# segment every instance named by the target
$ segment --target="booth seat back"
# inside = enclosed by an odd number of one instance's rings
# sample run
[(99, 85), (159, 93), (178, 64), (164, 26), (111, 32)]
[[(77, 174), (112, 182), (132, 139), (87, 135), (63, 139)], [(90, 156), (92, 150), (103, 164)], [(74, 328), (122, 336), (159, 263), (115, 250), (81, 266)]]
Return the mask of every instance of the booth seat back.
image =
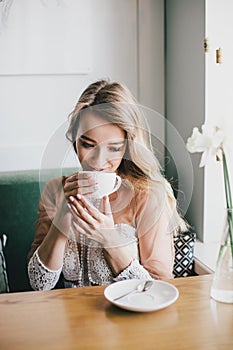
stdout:
[[(47, 181), (61, 175), (61, 171), (54, 169), (49, 169), (42, 172), (38, 170), (8, 172), (0, 173), (0, 234), (4, 233), (7, 237), (6, 247), (4, 251), (5, 255), (9, 287), (10, 292), (26, 291), (31, 290), (27, 273), (27, 255), (34, 237), (34, 225), (37, 215), (38, 204), (42, 188)], [(62, 175), (66, 175), (71, 174), (78, 169), (62, 169)]]

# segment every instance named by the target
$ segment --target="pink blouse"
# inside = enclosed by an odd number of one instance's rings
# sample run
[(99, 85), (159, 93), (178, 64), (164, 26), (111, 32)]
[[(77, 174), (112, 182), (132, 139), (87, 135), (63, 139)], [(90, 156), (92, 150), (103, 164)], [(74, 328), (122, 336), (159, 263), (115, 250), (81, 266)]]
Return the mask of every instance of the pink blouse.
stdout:
[[(114, 277), (104, 257), (101, 246), (96, 242), (89, 240), (85, 237), (76, 233), (77, 227), (72, 225), (67, 242), (63, 262), (63, 267), (57, 271), (52, 271), (42, 264), (37, 253), (38, 248), (49, 230), (50, 226), (63, 197), (62, 178), (54, 179), (47, 183), (44, 189), (39, 203), (38, 218), (36, 223), (35, 236), (28, 256), (29, 260), (28, 269), (29, 277), (31, 284), (34, 289), (50, 289), (54, 287), (58, 280), (62, 271), (65, 282), (65, 286), (70, 287), (98, 284), (108, 284), (114, 281), (133, 278), (156, 279), (173, 278), (174, 253), (173, 232), (169, 232), (169, 223), (170, 217), (167, 208), (167, 198), (163, 191), (137, 190), (132, 190), (124, 180), (119, 190), (110, 196), (110, 201), (115, 224), (118, 234), (128, 238), (129, 253), (133, 259), (131, 265), (119, 275)], [(79, 240), (75, 239), (79, 236)]]

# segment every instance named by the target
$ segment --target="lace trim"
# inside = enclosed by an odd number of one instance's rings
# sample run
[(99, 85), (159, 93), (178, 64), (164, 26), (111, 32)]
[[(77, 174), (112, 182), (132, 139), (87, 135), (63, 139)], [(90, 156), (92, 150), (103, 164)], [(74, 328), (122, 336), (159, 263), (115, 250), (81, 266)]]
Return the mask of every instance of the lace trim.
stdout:
[(137, 278), (135, 279), (141, 279), (152, 280), (152, 278), (148, 272), (140, 263), (137, 259), (134, 259), (128, 267), (124, 270), (116, 277), (114, 279), (115, 282), (125, 280)]
[(58, 270), (51, 270), (46, 267), (41, 261), (38, 254), (38, 248), (34, 253), (29, 262), (28, 267), (28, 273), (30, 281), (31, 287), (35, 290), (49, 290), (54, 288), (57, 283), (59, 279), (62, 268)]

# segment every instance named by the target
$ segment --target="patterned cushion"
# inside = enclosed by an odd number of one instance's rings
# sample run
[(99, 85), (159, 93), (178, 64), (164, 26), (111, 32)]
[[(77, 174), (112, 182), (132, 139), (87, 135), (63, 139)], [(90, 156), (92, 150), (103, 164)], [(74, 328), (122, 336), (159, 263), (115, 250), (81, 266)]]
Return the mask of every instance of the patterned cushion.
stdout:
[(6, 235), (2, 234), (4, 235), (0, 235), (0, 293), (4, 293), (9, 292), (8, 280), (7, 275), (5, 258), (3, 250), (4, 245), (5, 247), (6, 239)]
[(178, 277), (185, 277), (193, 275), (195, 275), (194, 268), (193, 251), (194, 253), (194, 245), (196, 238), (196, 233), (186, 232), (185, 233), (181, 233), (176, 237), (174, 238), (175, 252), (175, 257), (174, 268), (173, 273), (175, 278)]

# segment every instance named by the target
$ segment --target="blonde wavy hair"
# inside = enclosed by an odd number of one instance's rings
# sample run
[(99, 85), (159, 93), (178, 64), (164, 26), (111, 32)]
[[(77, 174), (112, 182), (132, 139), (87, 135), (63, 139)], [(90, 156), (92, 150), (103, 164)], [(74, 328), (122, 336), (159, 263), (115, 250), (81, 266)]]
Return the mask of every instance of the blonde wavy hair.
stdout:
[(87, 111), (100, 116), (105, 120), (121, 128), (125, 133), (125, 138), (127, 142), (125, 154), (118, 169), (118, 174), (129, 182), (135, 188), (142, 190), (149, 189), (157, 194), (159, 188), (165, 195), (165, 202), (170, 218), (170, 226), (172, 231), (185, 231), (187, 228), (186, 224), (177, 212), (177, 203), (172, 189), (170, 184), (162, 174), (160, 165), (153, 151), (150, 132), (147, 122), (139, 105), (127, 87), (117, 82), (110, 82), (106, 80), (100, 80), (88, 86), (79, 99), (74, 109), (69, 116), (70, 122), (66, 136), (72, 143), (76, 153), (76, 141), (79, 124), (80, 116)]

